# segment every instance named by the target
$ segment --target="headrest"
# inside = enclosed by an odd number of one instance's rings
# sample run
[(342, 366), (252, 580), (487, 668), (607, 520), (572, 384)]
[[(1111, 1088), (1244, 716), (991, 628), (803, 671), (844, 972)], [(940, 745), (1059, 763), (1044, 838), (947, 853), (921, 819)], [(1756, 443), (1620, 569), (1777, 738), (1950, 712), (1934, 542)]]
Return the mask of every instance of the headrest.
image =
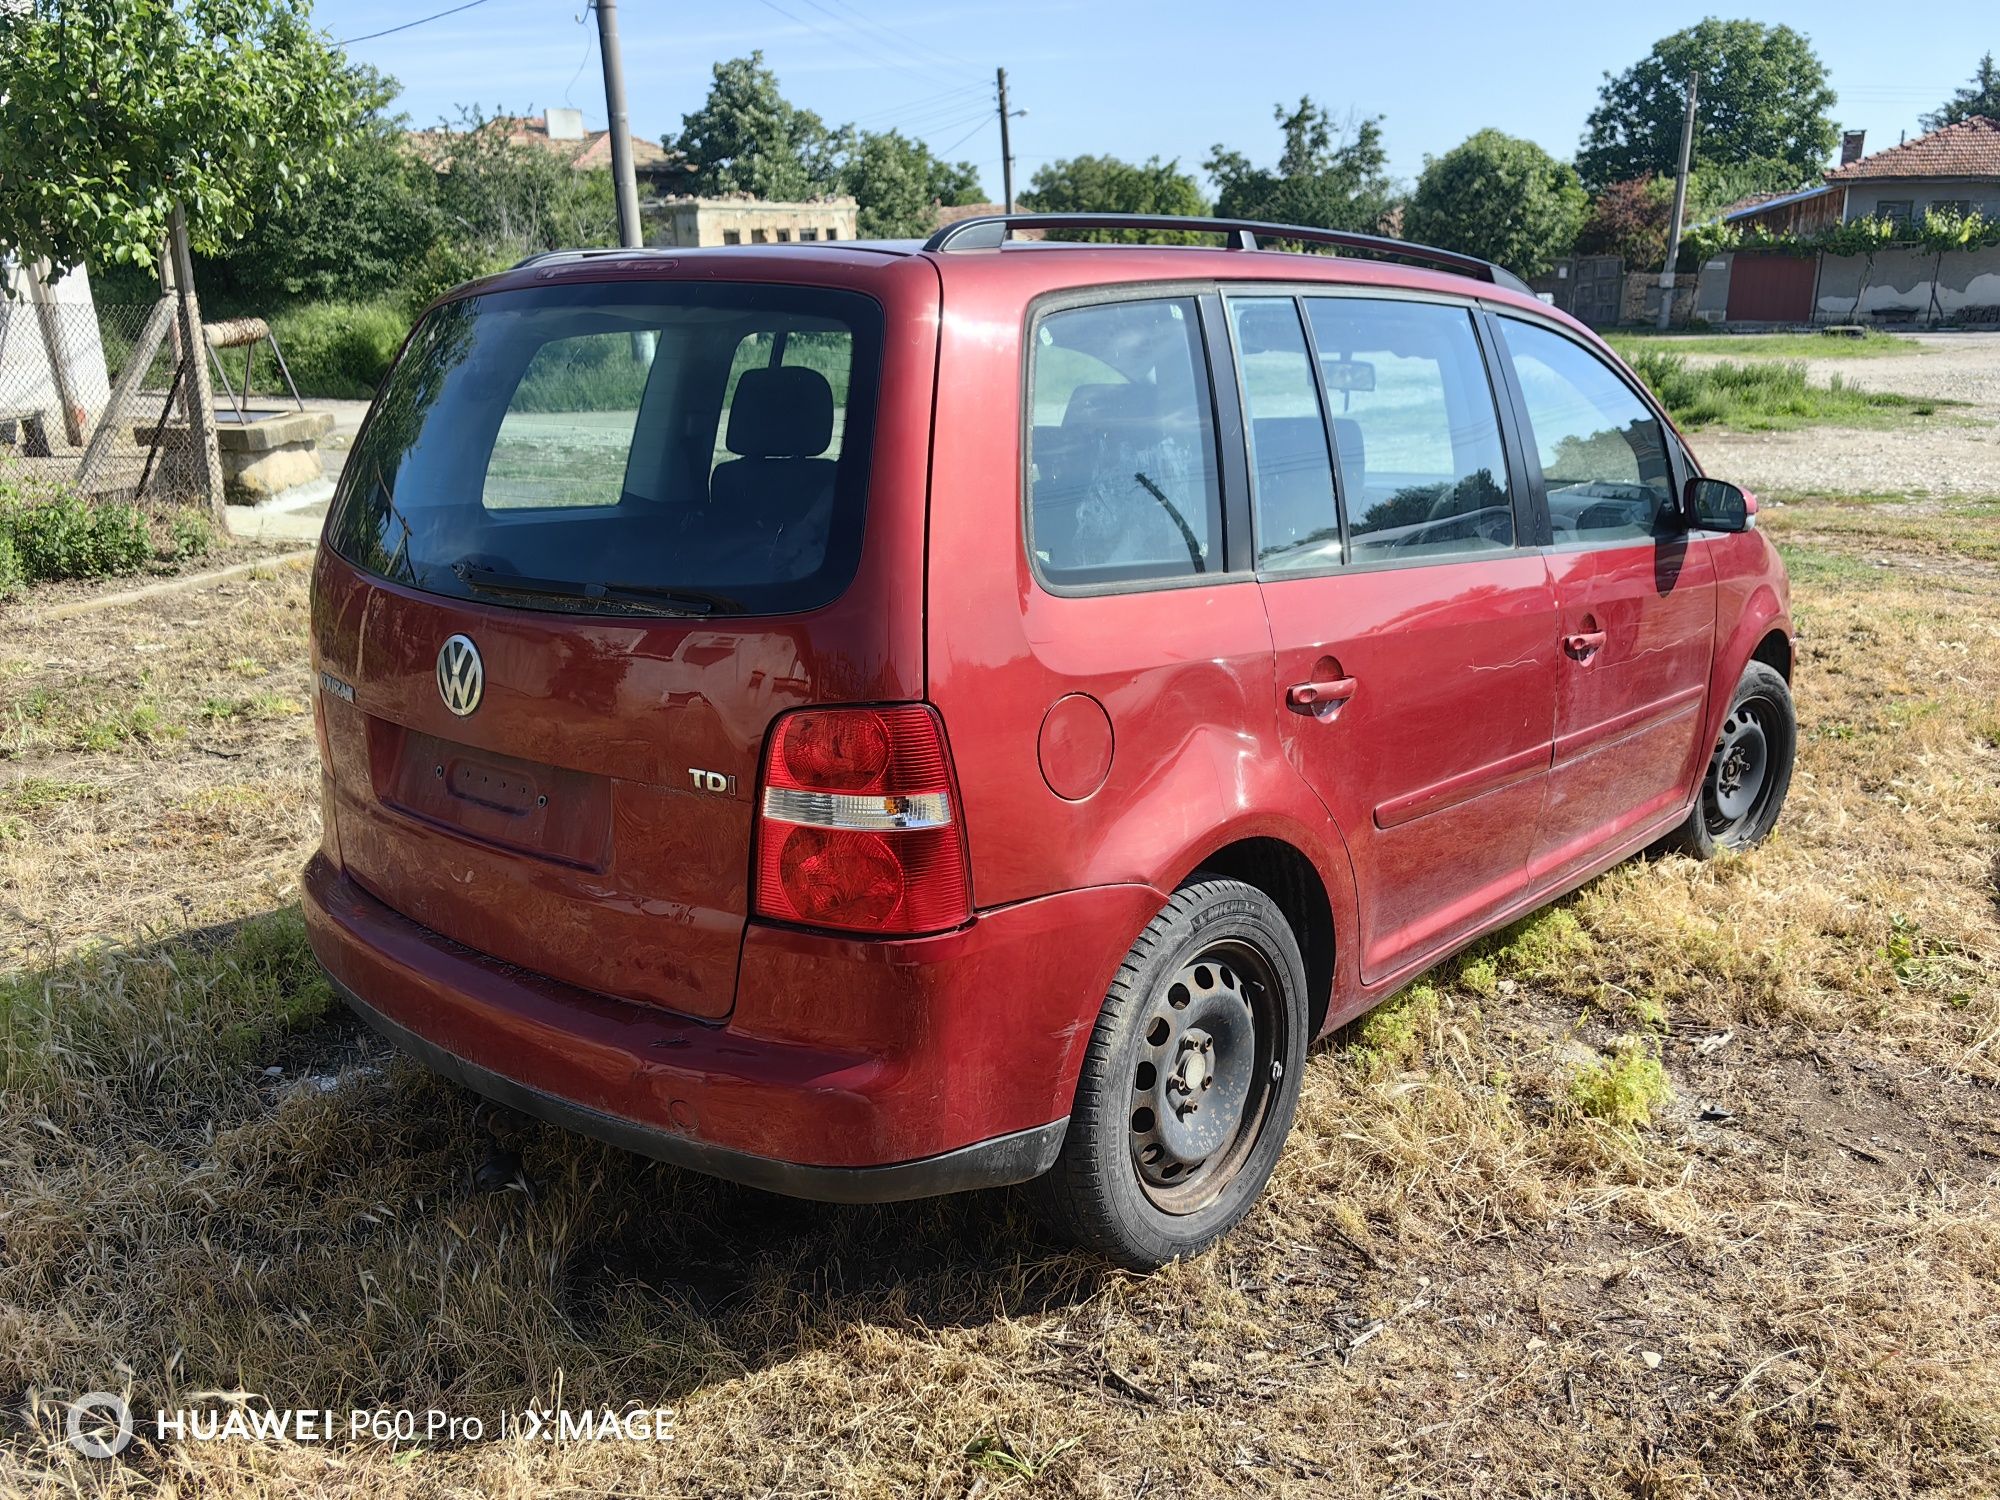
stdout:
[(833, 397), (826, 377), (811, 368), (779, 366), (747, 369), (739, 377), (727, 424), (726, 447), (737, 456), (757, 458), (810, 457), (823, 453), (831, 442), (833, 427)]

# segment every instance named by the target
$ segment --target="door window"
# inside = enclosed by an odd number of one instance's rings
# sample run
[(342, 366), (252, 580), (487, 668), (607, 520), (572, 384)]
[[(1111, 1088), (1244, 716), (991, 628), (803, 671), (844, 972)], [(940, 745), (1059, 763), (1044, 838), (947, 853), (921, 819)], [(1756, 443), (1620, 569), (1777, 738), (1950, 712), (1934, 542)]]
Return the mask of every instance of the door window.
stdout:
[(1575, 342), (1547, 328), (1514, 319), (1502, 319), (1503, 335), (1521, 390), (1543, 475), (1554, 541), (1557, 546), (1652, 538), (1676, 508), (1669, 442), (1663, 426), (1637, 394), (1609, 365)]
[(1057, 311), (1036, 325), (1031, 392), (1032, 422), (1028, 454), (1030, 547), (1042, 576), (1057, 584), (1167, 581), (1217, 572), (1222, 568), (1220, 495), (1215, 441), (1196, 304), (1192, 298), (1126, 301)]
[(1340, 535), (1331, 464), (1318, 389), (1296, 303), (1287, 297), (1230, 299), (1229, 306), (1244, 394), (1253, 481), (1253, 503), (1259, 569), (1287, 571), (1321, 568), (1341, 562)]
[(1330, 410), (1332, 436), (1353, 562), (1388, 561), (1510, 548), (1515, 540), (1512, 502), (1496, 407), (1469, 312), (1446, 304), (1321, 296), (1306, 301)]

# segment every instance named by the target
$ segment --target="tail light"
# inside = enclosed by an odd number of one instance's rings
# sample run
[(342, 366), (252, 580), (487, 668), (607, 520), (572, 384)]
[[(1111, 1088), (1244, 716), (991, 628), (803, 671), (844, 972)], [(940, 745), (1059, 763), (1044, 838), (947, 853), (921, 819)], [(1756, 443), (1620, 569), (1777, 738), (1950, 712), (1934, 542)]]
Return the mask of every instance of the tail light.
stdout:
[(962, 825), (956, 809), (943, 725), (932, 708), (912, 706), (795, 711), (778, 719), (768, 741), (758, 838), (757, 908), (760, 915), (789, 922), (876, 934), (913, 934), (947, 929), (967, 921), (971, 914)]

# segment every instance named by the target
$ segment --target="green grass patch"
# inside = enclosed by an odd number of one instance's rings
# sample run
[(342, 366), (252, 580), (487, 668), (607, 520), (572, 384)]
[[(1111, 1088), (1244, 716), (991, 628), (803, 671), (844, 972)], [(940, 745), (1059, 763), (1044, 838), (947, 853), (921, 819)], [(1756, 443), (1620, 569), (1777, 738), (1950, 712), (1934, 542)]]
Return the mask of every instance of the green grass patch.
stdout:
[(1818, 333), (1788, 333), (1729, 335), (1701, 333), (1660, 333), (1606, 332), (1605, 341), (1629, 362), (1641, 353), (1656, 351), (1773, 360), (1823, 359), (1858, 359), (1924, 353), (1926, 347), (1913, 340), (1871, 329), (1856, 338)]
[[(269, 319), (295, 383), (304, 397), (370, 400), (409, 330), (411, 319), (400, 299), (386, 298), (369, 301), (300, 303)], [(278, 378), (267, 353), (259, 362), (258, 385)]]
[(1804, 363), (1795, 361), (1691, 363), (1678, 352), (1656, 348), (1640, 352), (1628, 361), (1682, 427), (1691, 429), (1719, 425), (1745, 431), (1782, 430), (1818, 424), (1877, 426), (1935, 413), (1947, 401), (1860, 389), (1836, 375), (1823, 385), (1809, 381)]
[(1654, 1113), (1672, 1099), (1673, 1089), (1653, 1044), (1638, 1037), (1620, 1037), (1611, 1055), (1578, 1070), (1569, 1083), (1569, 1098), (1583, 1113), (1622, 1130), (1650, 1124)]
[(1856, 557), (1821, 549), (1779, 542), (1778, 549), (1793, 583), (1819, 583), (1852, 582), (1877, 576), (1878, 570)]
[(333, 1002), (330, 987), (307, 947), (302, 915), (295, 906), (225, 930), (137, 949), (103, 949), (74, 958), (53, 969), (0, 978), (0, 1090), (69, 1113), (84, 1098), (107, 1110), (141, 1112), (198, 1090), (212, 1073), (261, 1065), (279, 1037), (318, 1020)]
[(105, 794), (105, 789), (93, 783), (30, 776), (8, 788), (0, 789), (0, 808), (12, 813), (34, 814), (72, 803), (100, 801)]

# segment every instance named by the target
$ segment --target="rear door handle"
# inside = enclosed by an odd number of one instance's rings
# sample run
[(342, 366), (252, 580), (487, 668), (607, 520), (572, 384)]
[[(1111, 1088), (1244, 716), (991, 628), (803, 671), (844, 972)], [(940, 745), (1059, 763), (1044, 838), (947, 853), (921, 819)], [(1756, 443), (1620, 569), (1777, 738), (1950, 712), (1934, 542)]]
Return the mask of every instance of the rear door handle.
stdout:
[(1358, 681), (1350, 676), (1336, 679), (1309, 681), (1292, 685), (1286, 691), (1286, 704), (1295, 712), (1323, 717), (1329, 717), (1336, 712), (1356, 693)]
[(1568, 655), (1581, 663), (1588, 662), (1606, 642), (1606, 631), (1594, 630), (1566, 635), (1563, 639), (1563, 648)]

